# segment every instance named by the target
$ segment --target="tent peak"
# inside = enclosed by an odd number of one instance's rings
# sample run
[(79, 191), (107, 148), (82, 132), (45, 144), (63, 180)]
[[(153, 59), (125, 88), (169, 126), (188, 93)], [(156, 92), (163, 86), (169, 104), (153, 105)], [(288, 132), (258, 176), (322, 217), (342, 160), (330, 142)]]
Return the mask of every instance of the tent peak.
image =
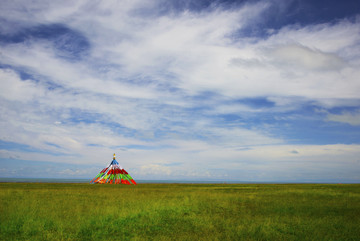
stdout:
[(113, 159), (114, 161), (116, 156), (114, 152), (113, 157)]

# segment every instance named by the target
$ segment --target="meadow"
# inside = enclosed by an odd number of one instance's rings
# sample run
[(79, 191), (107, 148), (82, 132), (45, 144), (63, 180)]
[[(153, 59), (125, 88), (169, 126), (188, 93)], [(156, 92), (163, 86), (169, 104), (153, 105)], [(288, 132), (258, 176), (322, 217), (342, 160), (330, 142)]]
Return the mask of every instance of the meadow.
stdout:
[(360, 240), (360, 184), (141, 184), (137, 186), (45, 183), (0, 183), (0, 240)]

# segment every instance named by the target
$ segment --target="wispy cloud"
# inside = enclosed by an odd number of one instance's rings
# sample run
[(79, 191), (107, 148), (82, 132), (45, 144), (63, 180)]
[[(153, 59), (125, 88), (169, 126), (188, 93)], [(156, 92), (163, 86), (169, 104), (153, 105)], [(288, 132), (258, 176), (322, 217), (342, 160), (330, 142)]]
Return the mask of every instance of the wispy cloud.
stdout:
[(334, 114), (328, 113), (327, 118), (330, 121), (345, 123), (355, 126), (359, 126), (360, 124), (360, 111), (359, 109), (355, 111), (344, 111), (340, 114)]

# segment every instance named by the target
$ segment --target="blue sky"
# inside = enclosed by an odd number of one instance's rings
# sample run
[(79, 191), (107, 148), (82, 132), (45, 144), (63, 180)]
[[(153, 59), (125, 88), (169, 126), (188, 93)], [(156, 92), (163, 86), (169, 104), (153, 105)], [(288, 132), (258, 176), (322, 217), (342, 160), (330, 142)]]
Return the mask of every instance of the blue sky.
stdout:
[(114, 151), (120, 164), (136, 179), (211, 180), (235, 181), (334, 182), (360, 182), (360, 3), (356, 1), (298, 1), (294, 0), (244, 1), (138, 1), (31, 1), (3, 1), (0, 12), (0, 177), (30, 177), (91, 178), (110, 162)]

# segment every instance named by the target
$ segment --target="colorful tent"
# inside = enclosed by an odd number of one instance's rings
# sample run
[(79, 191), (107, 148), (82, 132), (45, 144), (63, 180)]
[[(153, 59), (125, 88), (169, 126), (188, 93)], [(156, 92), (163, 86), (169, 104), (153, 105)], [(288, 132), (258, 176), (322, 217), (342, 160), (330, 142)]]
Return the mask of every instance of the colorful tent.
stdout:
[(136, 185), (136, 183), (132, 178), (120, 165), (116, 160), (115, 158), (115, 154), (114, 153), (113, 159), (109, 166), (103, 169), (90, 183), (98, 183), (102, 184), (106, 183), (113, 184), (125, 184), (129, 185), (133, 184)]

